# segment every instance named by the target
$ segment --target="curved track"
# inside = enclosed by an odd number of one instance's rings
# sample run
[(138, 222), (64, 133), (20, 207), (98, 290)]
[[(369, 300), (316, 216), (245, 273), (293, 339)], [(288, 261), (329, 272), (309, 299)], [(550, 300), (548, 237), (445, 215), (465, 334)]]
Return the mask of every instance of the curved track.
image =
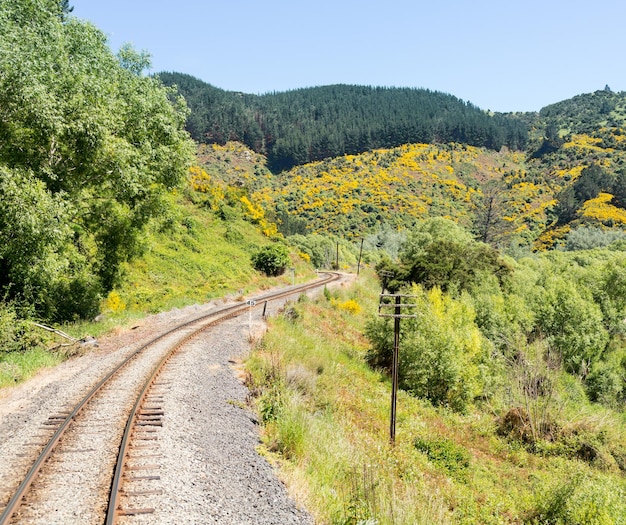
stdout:
[[(126, 426), (119, 445), (115, 468), (109, 476), (110, 486), (106, 488), (109, 494), (109, 501), (106, 513), (105, 523), (112, 524), (116, 522), (118, 513), (118, 496), (132, 432), (141, 417), (146, 414), (145, 404), (150, 388), (169, 359), (184, 344), (212, 326), (257, 308), (265, 307), (267, 303), (325, 285), (340, 278), (340, 274), (327, 273), (325, 277), (309, 283), (258, 296), (247, 302), (223, 308), (181, 324), (151, 340), (136, 350), (106, 374), (76, 405), (61, 421), (53, 436), (43, 448), (0, 516), (0, 525), (11, 523), (34, 482), (51, 461), (61, 441), (75, 425), (80, 416), (86, 412), (86, 408), (94, 403), (98, 396), (103, 396), (107, 388), (119, 391), (120, 387), (111, 386), (114, 381), (132, 363), (147, 354), (149, 349), (155, 348), (166, 340), (174, 338), (173, 342), (167, 342), (164, 349), (158, 350), (158, 359), (152, 358), (148, 373), (144, 373), (140, 386), (131, 388), (135, 400), (127, 419)], [(179, 333), (184, 333), (183, 337), (175, 337)], [(94, 409), (97, 414), (99, 409)]]

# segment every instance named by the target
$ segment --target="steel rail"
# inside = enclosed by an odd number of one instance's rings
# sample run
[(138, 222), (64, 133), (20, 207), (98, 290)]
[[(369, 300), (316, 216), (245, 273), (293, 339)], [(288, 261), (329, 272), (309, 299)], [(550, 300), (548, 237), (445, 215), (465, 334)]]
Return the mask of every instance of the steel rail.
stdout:
[(118, 514), (118, 497), (120, 493), (126, 458), (130, 450), (132, 432), (138, 419), (138, 415), (151, 387), (159, 375), (162, 369), (169, 359), (186, 343), (210, 327), (214, 326), (230, 318), (235, 317), (249, 308), (259, 307), (260, 302), (266, 300), (274, 300), (320, 286), (327, 283), (340, 278), (340, 274), (329, 273), (327, 278), (321, 281), (298, 286), (286, 291), (259, 296), (254, 300), (255, 306), (243, 305), (238, 305), (235, 310), (208, 323), (189, 334), (170, 349), (155, 367), (152, 373), (145, 383), (129, 415), (121, 442), (114, 474), (112, 481), (105, 525), (113, 525), (117, 522)]
[[(247, 304), (237, 304), (220, 309), (193, 319), (164, 332), (141, 346), (116, 366), (107, 374), (85, 395), (64, 420), (44, 447), (18, 487), (0, 516), (0, 525), (7, 525), (21, 504), (24, 497), (44, 465), (75, 418), (84, 408), (109, 381), (116, 374), (147, 348), (168, 336), (187, 327), (218, 315), (218, 318), (207, 323), (187, 337), (178, 342), (177, 346), (211, 326), (229, 318), (234, 317), (250, 308)], [(340, 278), (340, 274), (332, 272), (324, 272), (327, 277), (306, 284), (295, 286), (280, 292), (270, 293), (256, 297), (255, 302), (275, 300), (321, 286)]]

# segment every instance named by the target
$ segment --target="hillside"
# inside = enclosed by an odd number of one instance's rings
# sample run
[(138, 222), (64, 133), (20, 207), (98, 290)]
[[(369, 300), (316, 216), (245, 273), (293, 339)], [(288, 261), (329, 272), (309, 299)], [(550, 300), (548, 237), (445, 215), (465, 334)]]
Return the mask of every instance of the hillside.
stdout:
[[(502, 296), (485, 282), (472, 299), (413, 289), (417, 319), (402, 319), (400, 380), (404, 387), (398, 392), (396, 444), (389, 447), (390, 376), (378, 366), (371, 366), (372, 339), (385, 338), (387, 349), (393, 347), (393, 321), (376, 318), (380, 286), (367, 271), (352, 288), (333, 291), (318, 299), (298, 302), (282, 316), (271, 320), (268, 333), (248, 363), (259, 414), (264, 424), (263, 443), (268, 455), (275, 459), (291, 489), (300, 494), (319, 523), (350, 523), (466, 525), (623, 525), (626, 521), (626, 450), (623, 396), (613, 411), (587, 399), (586, 391), (598, 376), (592, 373), (585, 382), (567, 373), (553, 361), (540, 358), (544, 350), (551, 358), (545, 332), (530, 341), (513, 339), (508, 330), (528, 322), (533, 295), (539, 300), (534, 307), (565, 324), (552, 328), (573, 335), (566, 323), (578, 327), (596, 307), (591, 303), (580, 304), (581, 310), (571, 307), (580, 300), (575, 289), (581, 290), (604, 255), (598, 253), (578, 265), (574, 256), (560, 260), (539, 256), (537, 267), (525, 263), (516, 269), (517, 291)], [(472, 383), (480, 377), (485, 388), (468, 411), (457, 412), (445, 403), (427, 401), (443, 382), (457, 379), (461, 374)], [(601, 373), (603, 385), (618, 386), (606, 373)], [(463, 393), (461, 381), (446, 392)], [(529, 436), (539, 427), (543, 434), (538, 440)], [(613, 262), (625, 269), (616, 253)], [(477, 325), (490, 342), (479, 336)], [(480, 362), (481, 351), (490, 355)]]
[(495, 114), (490, 115), (471, 104), (448, 94), (422, 89), (337, 85), (306, 88), (280, 93), (253, 95), (224, 91), (188, 75), (164, 72), (157, 76), (167, 85), (176, 85), (192, 110), (186, 127), (197, 142), (225, 144), (228, 140), (241, 142), (256, 152), (266, 154), (270, 168), (276, 172), (309, 162), (346, 154), (354, 154), (378, 148), (388, 148), (414, 142), (435, 143), (457, 142), (498, 150), (504, 145), (512, 149), (524, 149), (528, 133), (526, 124), (515, 116)]
[[(437, 145), (414, 144), (333, 158), (296, 167), (276, 175), (269, 173), (263, 157), (236, 143), (206, 145), (199, 149), (198, 162), (221, 184), (232, 184), (247, 192), (250, 202), (264, 211), (264, 215), (278, 226), (283, 235), (306, 234), (334, 235), (352, 240), (377, 234), (386, 229), (403, 230), (426, 218), (440, 216), (450, 218), (472, 231), (478, 238), (504, 249), (518, 245), (543, 250), (565, 242), (569, 233), (590, 228), (600, 230), (620, 229), (626, 224), (623, 163), (626, 159), (618, 130), (600, 130), (596, 135), (572, 135), (554, 151), (538, 156), (504, 149), (499, 152), (460, 144)], [(598, 134), (605, 133), (617, 138), (613, 147), (607, 147)]]
[[(569, 233), (583, 227), (604, 230), (626, 225), (626, 193), (624, 189), (626, 93), (614, 93), (608, 88), (549, 105), (535, 113), (490, 115), (471, 105), (446, 94), (420, 90), (355, 86), (326, 86), (258, 96), (220, 90), (190, 76), (177, 73), (161, 73), (163, 82), (178, 85), (192, 110), (186, 126), (198, 141), (206, 144), (203, 152), (232, 150), (231, 142), (238, 142), (251, 149), (247, 155), (256, 159), (253, 166), (238, 169), (245, 178), (236, 182), (246, 189), (253, 205), (261, 207), (283, 234), (330, 233), (349, 239), (373, 234), (382, 228), (403, 229), (429, 216), (448, 216), (471, 230), (481, 239), (501, 247), (521, 245), (543, 250), (565, 242)], [(208, 157), (200, 155), (200, 163), (220, 181), (224, 172)]]
[(592, 132), (600, 127), (613, 128), (624, 128), (626, 124), (626, 99), (623, 93), (614, 93), (608, 87), (589, 94), (582, 94), (569, 99), (546, 106), (540, 110), (539, 115), (542, 119), (556, 126), (561, 133), (574, 133), (578, 134)]

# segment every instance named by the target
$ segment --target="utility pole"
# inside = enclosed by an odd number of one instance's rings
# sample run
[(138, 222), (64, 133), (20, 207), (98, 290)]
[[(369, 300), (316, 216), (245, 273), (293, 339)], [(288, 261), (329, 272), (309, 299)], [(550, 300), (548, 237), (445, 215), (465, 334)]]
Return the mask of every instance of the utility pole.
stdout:
[(360, 270), (361, 261), (363, 250), (364, 239), (362, 237), (361, 240), (360, 251), (359, 255), (357, 269), (357, 276), (359, 276)]
[[(416, 295), (394, 294), (385, 293), (387, 283), (389, 278), (394, 274), (390, 272), (384, 272), (382, 276), (383, 278), (383, 290), (380, 295), (379, 308), (379, 317), (394, 318), (394, 343), (391, 374), (392, 376), (392, 385), (390, 419), (390, 443), (395, 446), (396, 424), (396, 413), (398, 382), (399, 356), (400, 328), (400, 320), (403, 318), (414, 318), (417, 314), (402, 313), (402, 308), (416, 307), (416, 304), (402, 304), (402, 298), (412, 298)], [(383, 308), (393, 308), (393, 313), (385, 313)], [(391, 303), (386, 301), (393, 299)]]

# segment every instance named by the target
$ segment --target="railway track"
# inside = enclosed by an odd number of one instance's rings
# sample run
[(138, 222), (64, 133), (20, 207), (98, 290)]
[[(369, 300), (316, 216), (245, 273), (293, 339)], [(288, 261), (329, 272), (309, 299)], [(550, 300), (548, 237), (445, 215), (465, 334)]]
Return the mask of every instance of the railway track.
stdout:
[[(74, 522), (115, 524), (121, 515), (133, 515), (152, 512), (151, 508), (124, 507), (120, 502), (122, 488), (127, 494), (160, 494), (158, 489), (146, 488), (144, 482), (159, 477), (151, 472), (157, 465), (148, 462), (152, 456), (154, 432), (160, 425), (163, 413), (161, 405), (163, 384), (159, 378), (162, 370), (177, 351), (206, 330), (229, 319), (266, 307), (268, 303), (324, 285), (340, 278), (340, 274), (328, 273), (325, 277), (304, 285), (290, 287), (281, 291), (257, 296), (246, 303), (221, 308), (183, 323), (153, 339), (135, 350), (113, 368), (74, 406), (50, 417), (44, 424), (54, 427), (54, 433), (41, 449), (39, 454), (17, 488), (1, 510), (0, 525), (25, 522), (48, 523), (46, 516), (53, 516), (64, 499), (80, 499), (93, 516), (75, 516)], [(34, 456), (25, 450), (24, 456)]]

